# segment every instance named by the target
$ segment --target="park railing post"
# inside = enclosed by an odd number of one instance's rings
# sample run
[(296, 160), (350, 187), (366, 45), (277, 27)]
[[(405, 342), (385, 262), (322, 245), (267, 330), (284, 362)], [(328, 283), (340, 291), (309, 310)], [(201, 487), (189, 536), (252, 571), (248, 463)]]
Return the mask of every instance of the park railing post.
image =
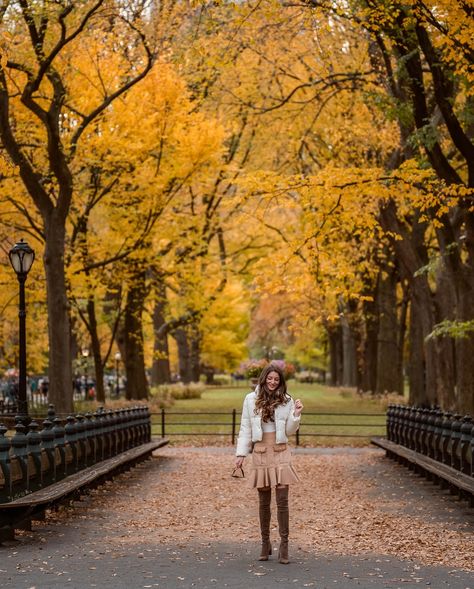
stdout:
[(6, 437), (8, 429), (4, 424), (0, 424), (0, 467), (3, 479), (3, 486), (0, 487), (0, 502), (4, 502), (11, 498), (11, 489), (10, 466), (10, 450), (11, 446), (10, 439)]
[(422, 453), (421, 443), (422, 421), (422, 408), (418, 407), (415, 411), (413, 426), (414, 430), (413, 437), (414, 447), (413, 449), (417, 452)]
[(434, 453), (433, 458), (438, 461), (442, 463), (442, 433), (443, 413), (441, 409), (436, 409), (436, 416), (434, 422)]
[(458, 470), (460, 469), (460, 456), (459, 452), (460, 448), (462, 417), (460, 414), (456, 413), (453, 418), (451, 425), (451, 436), (449, 442), (448, 448), (450, 456), (450, 466)]
[(46, 486), (54, 482), (55, 482), (55, 468), (54, 445), (54, 439), (53, 424), (48, 418), (42, 421), (42, 429), (40, 433), (41, 437), (42, 471), (42, 486)]
[(111, 441), (111, 456), (116, 456), (119, 452), (119, 446), (118, 423), (118, 414), (116, 410), (112, 410), (110, 414)]
[(408, 435), (407, 440), (407, 444), (410, 449), (415, 450), (415, 443), (414, 439), (415, 429), (415, 423), (416, 409), (414, 406), (410, 406), (407, 418), (407, 433)]
[(405, 406), (402, 410), (402, 426), (401, 431), (402, 437), (401, 444), (408, 448), (410, 447), (410, 424), (411, 406)]
[(402, 416), (403, 414), (401, 405), (397, 404), (392, 406), (392, 414), (391, 441), (400, 445), (401, 441), (401, 436)]
[(103, 409), (102, 412), (103, 436), (103, 441), (104, 445), (103, 447), (104, 455), (104, 459), (111, 458), (111, 448), (112, 444), (111, 443), (112, 439), (111, 434), (111, 420), (110, 415), (112, 411)]
[(428, 411), (428, 413), (426, 421), (427, 425), (426, 446), (426, 453), (429, 457), (434, 458), (434, 452), (435, 446), (434, 442), (435, 424), (436, 414), (436, 410), (437, 409), (433, 408)]
[(471, 468), (471, 476), (474, 476), (474, 424), (471, 430), (470, 452)]
[(62, 420), (58, 417), (53, 418), (54, 447), (56, 466), (56, 472), (55, 477), (57, 481), (65, 476), (67, 472), (66, 463), (66, 448), (65, 431)]
[(428, 422), (430, 410), (426, 408), (422, 408), (420, 413), (419, 420), (419, 450), (422, 454), (427, 455), (428, 453), (429, 431), (429, 426)]
[[(13, 488), (17, 487), (11, 494), (20, 496), (24, 494), (27, 488), (27, 440), (25, 432), (26, 428), (22, 421), (22, 417), (18, 415), (14, 418), (16, 422), (15, 427), (16, 434), (11, 438), (12, 452), (12, 459), (11, 480)], [(17, 467), (13, 470), (13, 464)]]
[(92, 414), (88, 412), (84, 415), (85, 435), (85, 440), (86, 450), (85, 463), (89, 466), (93, 465), (95, 460), (95, 447), (94, 428), (94, 424), (92, 420)]
[(471, 475), (471, 455), (470, 457), (472, 435), (473, 421), (471, 416), (464, 416), (462, 422), (461, 428), (460, 451), (460, 469), (464, 474)]
[[(441, 442), (442, 452), (442, 462), (450, 467), (451, 462), (450, 460), (449, 447), (450, 439), (452, 431), (451, 428), (452, 419), (453, 415), (449, 412), (445, 412), (443, 417), (442, 426), (442, 438)], [(448, 488), (449, 484), (445, 480), (441, 480), (441, 488)]]
[(119, 452), (123, 452), (126, 448), (126, 419), (124, 410), (120, 409), (117, 413), (117, 422), (118, 432), (117, 430), (118, 442)]
[(76, 423), (75, 416), (69, 415), (66, 419), (65, 431), (66, 449), (66, 469), (65, 467), (66, 474), (71, 474), (77, 470), (77, 444)]
[(391, 441), (395, 441), (395, 436), (394, 432), (395, 424), (395, 405), (389, 404), (387, 409), (386, 418), (386, 435), (387, 439)]
[(77, 469), (80, 470), (86, 466), (86, 441), (84, 417), (82, 414), (76, 414), (76, 426), (77, 444), (78, 454)]
[(41, 436), (39, 432), (39, 424), (34, 420), (32, 420), (29, 425), (29, 430), (26, 435), (27, 441), (27, 488), (29, 492), (33, 492), (41, 487)]
[(232, 411), (232, 445), (236, 444), (235, 443), (236, 425), (236, 412), (235, 407)]
[(166, 409), (162, 408), (161, 413), (161, 437), (164, 438), (165, 436), (165, 410)]
[(391, 441), (400, 444), (401, 442), (402, 419), (403, 415), (403, 407), (399, 404), (394, 404), (392, 411), (392, 422), (391, 433), (392, 437)]

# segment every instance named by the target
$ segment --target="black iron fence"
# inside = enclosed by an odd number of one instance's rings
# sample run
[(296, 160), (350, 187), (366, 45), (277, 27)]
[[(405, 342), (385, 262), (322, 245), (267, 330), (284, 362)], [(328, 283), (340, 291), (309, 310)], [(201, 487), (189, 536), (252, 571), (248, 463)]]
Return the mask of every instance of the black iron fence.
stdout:
[(42, 421), (41, 426), (34, 418), (26, 428), (18, 417), (14, 426), (15, 433), (9, 437), (7, 427), (0, 423), (0, 503), (8, 502), (48, 486), (74, 473), (150, 441), (151, 437), (150, 413), (147, 407), (136, 407), (105, 411), (102, 407), (94, 413), (87, 413), (83, 415), (69, 416), (64, 419), (55, 415), (54, 408), (50, 405), (47, 418)]
[(399, 405), (390, 405), (387, 412), (387, 440), (407, 448), (463, 473), (474, 477), (474, 421), (472, 417), (443, 411), (439, 409), (431, 409)]
[[(187, 412), (162, 409), (160, 413), (151, 413), (153, 433), (162, 437), (203, 436), (217, 436), (228, 439), (234, 445), (239, 431), (241, 413), (236, 410), (221, 412)], [(386, 427), (386, 413), (342, 413), (328, 412), (312, 413), (304, 412), (300, 427), (294, 437), (296, 445), (306, 442), (305, 438), (352, 438), (369, 439), (374, 436), (384, 434)]]

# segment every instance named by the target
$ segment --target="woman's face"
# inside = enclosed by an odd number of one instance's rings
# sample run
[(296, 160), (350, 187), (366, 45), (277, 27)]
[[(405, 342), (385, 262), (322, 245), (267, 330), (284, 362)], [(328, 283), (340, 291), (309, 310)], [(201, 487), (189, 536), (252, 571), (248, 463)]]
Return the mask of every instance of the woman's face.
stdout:
[(266, 385), (268, 389), (272, 392), (278, 389), (280, 382), (280, 378), (279, 374), (275, 371), (272, 371), (267, 375), (266, 380)]

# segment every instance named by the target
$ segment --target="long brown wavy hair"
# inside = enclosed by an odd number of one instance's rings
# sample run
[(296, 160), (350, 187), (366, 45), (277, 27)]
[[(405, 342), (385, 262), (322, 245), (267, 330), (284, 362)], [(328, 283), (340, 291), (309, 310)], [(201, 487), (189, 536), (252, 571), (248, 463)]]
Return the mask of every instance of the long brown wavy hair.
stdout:
[[(274, 411), (277, 406), (287, 404), (291, 397), (287, 392), (286, 382), (282, 370), (277, 366), (270, 364), (261, 372), (258, 383), (258, 390), (255, 405), (255, 414), (261, 412), (262, 421), (267, 422), (274, 420)], [(280, 383), (278, 389), (272, 392), (266, 387), (266, 379), (269, 373), (276, 372), (280, 378)]]

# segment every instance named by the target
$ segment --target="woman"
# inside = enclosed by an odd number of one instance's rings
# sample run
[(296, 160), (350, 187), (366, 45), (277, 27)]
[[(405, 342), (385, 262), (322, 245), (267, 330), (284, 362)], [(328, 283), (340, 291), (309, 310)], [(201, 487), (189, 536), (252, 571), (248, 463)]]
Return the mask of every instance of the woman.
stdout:
[(278, 556), (279, 563), (289, 564), (288, 551), (289, 517), (288, 500), (289, 484), (299, 481), (297, 474), (291, 464), (291, 456), (287, 438), (296, 432), (299, 426), (303, 404), (299, 399), (294, 401), (288, 393), (283, 372), (275, 365), (271, 364), (262, 371), (256, 390), (247, 395), (244, 401), (236, 452), (236, 468), (242, 467), (245, 457), (252, 453), (250, 480), (251, 486), (257, 488), (259, 497), (259, 514), (262, 542), (262, 547), (259, 560), (267, 560), (272, 553), (270, 537), (271, 503), (271, 488), (275, 488), (279, 534), (281, 539)]

